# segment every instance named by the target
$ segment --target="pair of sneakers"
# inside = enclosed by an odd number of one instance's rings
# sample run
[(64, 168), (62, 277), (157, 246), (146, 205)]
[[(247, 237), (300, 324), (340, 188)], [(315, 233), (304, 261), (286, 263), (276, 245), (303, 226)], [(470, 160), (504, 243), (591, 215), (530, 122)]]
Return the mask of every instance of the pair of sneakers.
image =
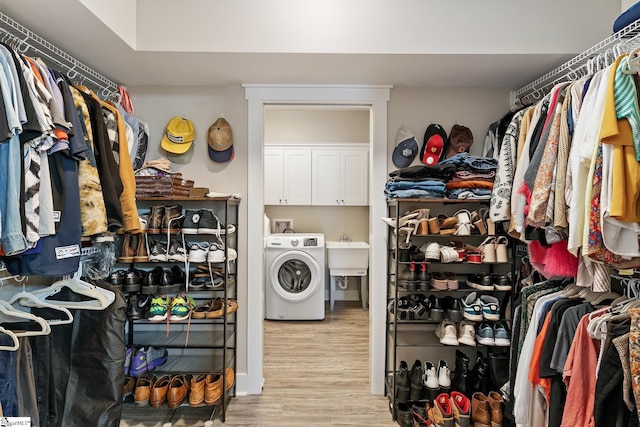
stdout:
[(231, 224), (227, 225), (222, 224), (217, 216), (211, 210), (207, 209), (194, 210), (186, 209), (181, 231), (184, 234), (188, 234), (192, 235), (197, 234), (207, 234), (211, 235), (215, 234), (219, 235), (226, 234), (231, 234), (235, 232), (235, 226)]
[(477, 329), (476, 338), (479, 344), (491, 346), (510, 346), (510, 335), (506, 325), (502, 322), (498, 321), (493, 323), (493, 325), (487, 322), (483, 322), (479, 324)]
[(237, 253), (235, 249), (231, 248), (227, 248), (227, 254), (225, 257), (225, 249), (224, 245), (218, 242), (210, 242), (203, 241), (199, 242), (193, 242), (189, 243), (189, 248), (188, 261), (191, 263), (223, 263), (227, 257), (231, 261), (237, 259)]
[(187, 295), (181, 295), (171, 298), (165, 295), (161, 295), (153, 298), (149, 310), (149, 321), (153, 322), (174, 321), (181, 321), (189, 319), (193, 310), (196, 306), (195, 300)]
[(451, 381), (450, 370), (447, 364), (447, 362), (441, 359), (436, 367), (431, 361), (426, 361), (424, 365), (424, 385), (427, 395), (427, 399), (433, 402), (440, 393), (447, 392), (451, 389)]
[(148, 258), (149, 262), (186, 262), (186, 251), (182, 242), (172, 239), (168, 245), (161, 241), (155, 240), (150, 243)]
[(463, 310), (463, 317), (472, 321), (484, 321), (482, 320), (496, 321), (500, 320), (500, 306), (498, 298), (491, 295), (482, 295), (478, 296), (477, 292), (472, 292), (464, 298), (461, 299), (461, 303)]
[(474, 324), (464, 319), (457, 324), (448, 319), (444, 319), (438, 326), (435, 331), (436, 335), (439, 339), (441, 344), (446, 345), (457, 346), (462, 344), (472, 346), (476, 346)]
[(153, 371), (158, 367), (166, 363), (168, 355), (167, 349), (162, 347), (157, 348), (155, 347), (149, 346), (140, 348), (128, 347), (125, 354), (125, 375), (133, 377), (137, 377), (148, 374)]

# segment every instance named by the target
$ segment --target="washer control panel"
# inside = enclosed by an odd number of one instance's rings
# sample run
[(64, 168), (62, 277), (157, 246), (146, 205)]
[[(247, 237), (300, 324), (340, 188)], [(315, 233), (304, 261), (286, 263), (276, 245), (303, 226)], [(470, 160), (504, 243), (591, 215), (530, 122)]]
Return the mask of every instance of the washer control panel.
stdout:
[(303, 244), (306, 247), (317, 247), (318, 245), (318, 239), (314, 237), (312, 238), (309, 237), (304, 239)]

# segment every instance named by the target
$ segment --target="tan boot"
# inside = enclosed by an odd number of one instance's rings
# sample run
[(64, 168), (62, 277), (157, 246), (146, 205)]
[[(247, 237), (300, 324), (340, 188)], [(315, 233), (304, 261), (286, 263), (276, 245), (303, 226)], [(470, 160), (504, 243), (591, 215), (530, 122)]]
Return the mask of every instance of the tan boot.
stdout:
[(157, 234), (161, 232), (162, 225), (162, 221), (164, 216), (165, 207), (161, 205), (155, 205), (150, 207), (150, 212), (147, 223), (147, 233)]
[(221, 374), (208, 374), (205, 379), (205, 383), (204, 398), (206, 406), (211, 406), (221, 401), (223, 393), (223, 386), (222, 384), (223, 380)]
[(490, 411), (491, 427), (502, 427), (503, 415), (503, 411), (504, 401), (501, 395), (498, 392), (493, 391), (489, 392), (488, 400)]
[(174, 206), (166, 206), (164, 209), (164, 216), (162, 220), (162, 226), (161, 231), (164, 235), (166, 233), (177, 234), (180, 230), (184, 216), (182, 212), (182, 207), (178, 205)]
[(206, 375), (196, 375), (191, 378), (189, 385), (190, 385), (189, 396), (189, 405), (192, 407), (199, 407), (204, 405), (205, 399), (205, 383)]
[(491, 427), (491, 418), (488, 397), (481, 392), (477, 392), (473, 394), (471, 403), (472, 409), (471, 411), (472, 419), (474, 423), (474, 427)]
[(133, 262), (147, 262), (148, 260), (147, 234), (143, 233), (138, 233), (140, 234), (136, 234), (137, 239), (137, 243), (135, 253), (133, 257)]
[(119, 262), (124, 263), (129, 263), (133, 262), (135, 251), (132, 245), (132, 235), (129, 233), (125, 233), (124, 236), (122, 248), (120, 256), (118, 259)]

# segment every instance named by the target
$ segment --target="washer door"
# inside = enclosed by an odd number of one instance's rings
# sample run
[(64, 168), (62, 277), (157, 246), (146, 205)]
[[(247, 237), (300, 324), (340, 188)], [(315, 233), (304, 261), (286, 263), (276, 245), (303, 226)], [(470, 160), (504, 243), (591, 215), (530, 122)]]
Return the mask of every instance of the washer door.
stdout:
[(290, 302), (301, 302), (306, 300), (319, 290), (324, 288), (324, 283), (320, 283), (321, 273), (320, 267), (316, 260), (309, 254), (298, 250), (291, 250), (278, 255), (271, 264), (269, 272), (270, 284), (274, 292), (283, 299)]

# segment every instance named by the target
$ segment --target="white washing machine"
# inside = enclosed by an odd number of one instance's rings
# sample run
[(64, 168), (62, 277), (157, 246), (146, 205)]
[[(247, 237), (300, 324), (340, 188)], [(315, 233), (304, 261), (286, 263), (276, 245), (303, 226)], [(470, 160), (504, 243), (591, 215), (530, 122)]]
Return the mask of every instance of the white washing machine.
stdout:
[(325, 303), (324, 299), (325, 281), (325, 246), (324, 233), (279, 233), (265, 236), (265, 268), (266, 272), (265, 289), (265, 318), (272, 320), (322, 320), (325, 316)]

